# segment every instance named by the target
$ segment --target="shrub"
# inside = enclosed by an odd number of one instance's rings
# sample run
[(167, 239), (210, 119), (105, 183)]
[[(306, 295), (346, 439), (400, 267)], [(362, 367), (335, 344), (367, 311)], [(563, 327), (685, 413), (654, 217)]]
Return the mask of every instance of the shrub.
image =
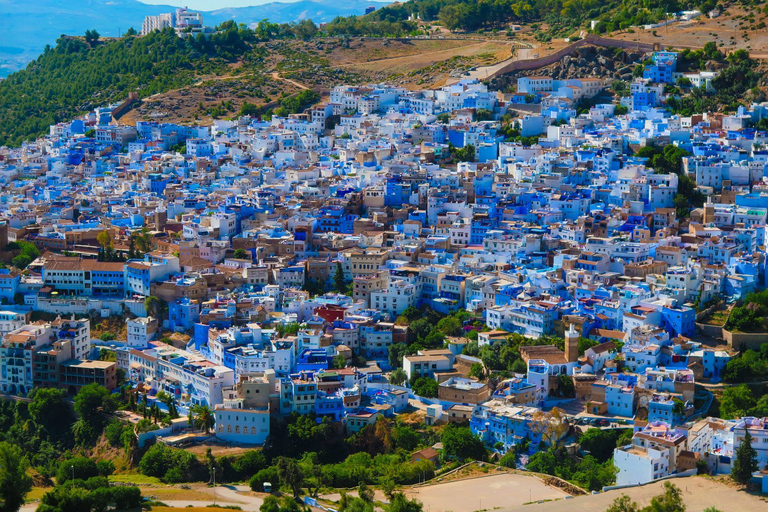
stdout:
[(56, 475), (56, 481), (59, 486), (67, 481), (72, 479), (73, 475), (75, 479), (86, 480), (90, 478), (99, 476), (99, 471), (96, 462), (88, 458), (81, 457), (65, 460), (60, 463)]
[(252, 490), (258, 492), (264, 492), (263, 486), (264, 482), (270, 482), (275, 486), (279, 485), (279, 479), (277, 469), (273, 467), (269, 467), (261, 470), (251, 478), (249, 484)]

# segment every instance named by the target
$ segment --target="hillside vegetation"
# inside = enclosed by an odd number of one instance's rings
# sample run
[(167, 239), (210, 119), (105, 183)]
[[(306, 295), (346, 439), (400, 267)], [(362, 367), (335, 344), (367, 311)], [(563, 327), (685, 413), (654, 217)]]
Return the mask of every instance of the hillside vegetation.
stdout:
[[(402, 84), (435, 84), (454, 69), (487, 64), (500, 57), (489, 54), (455, 60), (433, 59), (411, 69), (412, 62), (373, 63), (360, 69), (342, 63), (345, 50), (354, 53), (354, 36), (389, 38), (429, 34), (442, 30), (479, 32), (504, 30), (511, 23), (528, 23), (537, 39), (547, 41), (555, 35), (569, 35), (587, 27), (588, 20), (599, 20), (595, 32), (608, 32), (663, 19), (667, 13), (689, 8), (709, 9), (712, 1), (642, 0), (546, 0), (412, 0), (383, 7), (367, 15), (337, 18), (320, 29), (310, 20), (282, 25), (263, 20), (251, 28), (227, 20), (210, 39), (177, 36), (171, 29), (137, 38), (134, 31), (119, 39), (102, 39), (89, 30), (89, 38), (63, 36), (24, 69), (0, 82), (0, 145), (16, 145), (45, 133), (50, 124), (70, 119), (96, 107), (125, 99), (128, 92), (136, 91), (142, 99), (224, 77), (232, 85), (210, 88), (229, 88), (234, 94), (202, 95), (195, 104), (184, 107), (186, 117), (196, 121), (201, 117), (235, 116), (246, 103), (279, 107), (286, 96), (297, 93), (296, 85), (315, 88), (345, 81), (354, 83), (364, 80), (393, 80)], [(730, 66), (734, 72), (723, 75), (735, 87), (722, 89), (721, 96), (756, 87), (757, 76), (748, 60), (739, 55), (740, 66)], [(673, 105), (674, 110), (686, 113), (714, 105), (710, 98), (701, 96)], [(756, 13), (755, 21), (765, 14), (762, 8), (745, 4), (738, 8)], [(171, 102), (165, 111), (172, 113), (182, 100)], [(507, 42), (515, 36), (507, 30)], [(403, 40), (411, 46), (419, 40)], [(307, 45), (298, 49), (294, 43)]]

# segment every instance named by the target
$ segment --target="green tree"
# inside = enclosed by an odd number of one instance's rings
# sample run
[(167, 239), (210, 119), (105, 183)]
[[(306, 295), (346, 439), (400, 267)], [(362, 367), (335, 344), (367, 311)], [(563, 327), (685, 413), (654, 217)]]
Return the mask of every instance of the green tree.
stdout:
[(163, 300), (155, 296), (149, 295), (151, 296), (146, 297), (144, 302), (145, 310), (148, 315), (158, 319), (163, 318), (164, 314), (167, 309), (167, 303)]
[(483, 365), (480, 363), (473, 363), (470, 368), (469, 377), (473, 377), (481, 381), (485, 379), (485, 373)]
[(413, 381), (411, 388), (416, 395), (427, 398), (436, 398), (438, 395), (438, 385), (437, 381), (429, 377), (419, 377)]
[(104, 230), (97, 235), (97, 240), (100, 245), (102, 249), (106, 250), (113, 247), (113, 243), (111, 234), (108, 230)]
[(101, 414), (110, 414), (115, 411), (117, 405), (114, 397), (108, 389), (96, 383), (92, 383), (82, 387), (76, 396), (74, 402), (74, 408), (78, 415), (90, 421), (95, 421), (94, 418), (99, 418)]
[(278, 476), (282, 485), (285, 485), (291, 488), (294, 498), (298, 499), (300, 496), (301, 488), (304, 481), (304, 473), (296, 460), (285, 457), (279, 457), (276, 465)]
[(241, 248), (239, 248), (235, 250), (234, 254), (234, 258), (237, 259), (250, 259), (248, 253), (248, 252)]
[(347, 289), (347, 285), (342, 265), (337, 262), (336, 267), (334, 278), (334, 290), (338, 293), (345, 293)]
[(152, 235), (149, 231), (145, 225), (138, 233), (134, 233), (130, 236), (135, 240), (135, 244), (139, 251), (146, 254), (150, 252), (154, 249), (155, 245), (155, 241)]
[(491, 120), (493, 116), (493, 112), (491, 110), (485, 109), (477, 109), (475, 113), (475, 120), (478, 121), (484, 121)]
[(252, 490), (256, 492), (264, 492), (263, 483), (268, 482), (274, 486), (277, 486), (279, 482), (279, 476), (276, 468), (272, 467), (268, 467), (260, 470), (249, 480), (249, 485)]
[(730, 419), (747, 416), (750, 411), (757, 404), (750, 389), (745, 383), (740, 385), (725, 388), (720, 401), (720, 413), (723, 418)]
[(404, 384), (407, 380), (407, 375), (405, 371), (401, 368), (397, 368), (391, 372), (389, 379), (389, 384), (400, 386)]
[(386, 512), (422, 512), (423, 508), (422, 503), (415, 499), (409, 500), (402, 492), (397, 492), (393, 494), (390, 504), (386, 507)]
[(651, 502), (648, 506), (644, 507), (643, 512), (685, 512), (686, 508), (680, 488), (669, 482), (665, 482), (663, 493), (652, 498)]
[(29, 465), (20, 447), (4, 441), (0, 443), (0, 499), (3, 501), (0, 504), (0, 512), (16, 512), (24, 503), (25, 497), (32, 487), (32, 479), (27, 473)]
[(408, 352), (408, 346), (404, 343), (395, 343), (390, 345), (388, 349), (388, 362), (392, 368), (398, 368), (402, 367), (403, 363), (403, 358)]
[(60, 485), (73, 478), (80, 480), (87, 480), (93, 477), (99, 476), (98, 466), (94, 460), (86, 457), (77, 457), (63, 461), (59, 464), (56, 476), (56, 483)]
[(66, 403), (66, 391), (55, 388), (40, 388), (34, 390), (30, 393), (31, 401), (28, 405), (27, 409), (34, 422), (42, 428), (47, 437), (60, 437), (66, 432), (61, 429), (61, 425), (68, 425), (74, 420), (70, 406)]
[(343, 354), (339, 354), (333, 358), (332, 363), (332, 367), (338, 369), (345, 368), (347, 364), (347, 358)]
[(446, 457), (459, 460), (484, 460), (487, 455), (487, 451), (483, 442), (480, 438), (473, 434), (468, 426), (461, 426), (451, 423), (444, 428), (441, 434), (441, 440)]
[[(614, 449), (627, 433), (631, 434), (631, 429), (616, 429), (606, 430), (594, 428), (588, 430), (580, 437), (579, 442), (582, 450), (587, 451), (601, 463), (608, 461), (612, 458)], [(627, 443), (622, 442), (622, 446)]]
[(453, 316), (449, 316), (440, 320), (436, 325), (436, 329), (446, 336), (461, 336), (463, 333), (463, 329), (462, 322), (457, 318)]
[(754, 472), (758, 470), (758, 464), (757, 453), (752, 444), (752, 437), (747, 429), (745, 435), (736, 452), (731, 471), (731, 478), (740, 485), (747, 485), (750, 481)]
[(639, 512), (639, 508), (636, 502), (632, 501), (629, 496), (624, 494), (614, 499), (612, 505), (605, 512)]
[(86, 42), (87, 42), (89, 46), (94, 46), (97, 41), (98, 43), (99, 37), (100, 39), (100, 35), (95, 29), (93, 30), (86, 30), (84, 38)]
[(268, 495), (270, 496), (265, 497), (263, 502), (259, 509), (260, 512), (281, 512), (280, 501), (278, 498), (272, 495)]
[(194, 407), (194, 424), (196, 429), (209, 433), (213, 430), (215, 423), (215, 416), (211, 407), (206, 405), (198, 405)]
[(579, 335), (578, 342), (578, 352), (580, 356), (585, 354), (586, 350), (593, 347), (598, 345), (598, 342), (589, 338), (584, 337)]

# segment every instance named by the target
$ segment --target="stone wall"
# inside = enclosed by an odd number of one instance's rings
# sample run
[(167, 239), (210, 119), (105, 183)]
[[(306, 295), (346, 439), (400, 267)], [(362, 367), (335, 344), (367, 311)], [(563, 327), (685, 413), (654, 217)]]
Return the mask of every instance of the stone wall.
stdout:
[(722, 336), (728, 346), (738, 350), (746, 350), (751, 349), (756, 350), (760, 349), (761, 344), (768, 343), (768, 333), (746, 333), (726, 331), (723, 327), (722, 332)]
[(656, 45), (653, 44), (603, 38), (591, 34), (554, 53), (546, 56), (533, 59), (520, 60), (511, 62), (488, 77), (490, 78), (516, 71), (537, 69), (543, 67), (553, 64), (580, 47), (586, 45), (592, 45), (615, 48), (630, 49), (634, 49), (642, 51), (654, 51)]

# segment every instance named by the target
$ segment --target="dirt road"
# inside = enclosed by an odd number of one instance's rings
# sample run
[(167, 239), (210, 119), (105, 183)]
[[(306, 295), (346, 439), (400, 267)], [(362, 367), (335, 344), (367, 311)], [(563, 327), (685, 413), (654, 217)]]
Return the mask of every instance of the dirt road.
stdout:
[[(755, 512), (768, 510), (768, 500), (752, 495), (711, 479), (700, 477), (690, 477), (670, 480), (682, 490), (683, 497), (689, 511), (701, 511), (709, 507), (713, 507), (722, 512)], [(644, 486), (612, 491), (595, 495), (580, 496), (568, 499), (526, 506), (523, 510), (527, 512), (593, 512), (606, 510), (612, 503), (615, 498), (625, 494), (638, 503), (641, 508), (649, 504), (652, 497), (662, 493), (663, 482), (658, 482)], [(513, 504), (494, 512), (509, 512), (522, 510)]]

